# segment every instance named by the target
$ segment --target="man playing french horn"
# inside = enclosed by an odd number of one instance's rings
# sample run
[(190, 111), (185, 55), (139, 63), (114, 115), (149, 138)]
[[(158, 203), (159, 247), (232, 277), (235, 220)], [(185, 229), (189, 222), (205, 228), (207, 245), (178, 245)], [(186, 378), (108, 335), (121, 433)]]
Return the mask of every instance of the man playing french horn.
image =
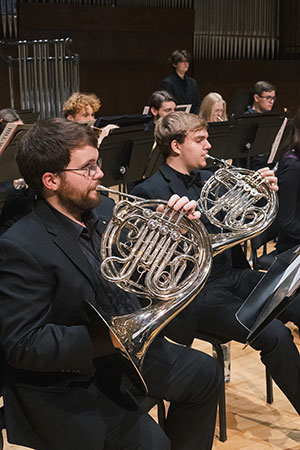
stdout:
[[(211, 275), (201, 292), (189, 306), (167, 326), (167, 335), (177, 342), (190, 345), (197, 331), (218, 336), (222, 339), (234, 340), (245, 342), (248, 332), (236, 319), (235, 313), (261, 278), (262, 274), (250, 269), (238, 245), (214, 257)], [(154, 175), (134, 188), (132, 194), (148, 199), (154, 198), (167, 199), (175, 193), (198, 201), (205, 181), (211, 178), (212, 173), (206, 170), (198, 170), (206, 168), (206, 157), (211, 146), (208, 141), (207, 124), (197, 116), (175, 111), (159, 121), (155, 130), (155, 139), (165, 161)], [(253, 348), (260, 351), (261, 359), (268, 369), (272, 377), (300, 415), (300, 357), (289, 329), (279, 320), (273, 320), (251, 344)], [(300, 325), (300, 309), (299, 302), (293, 302), (285, 312), (282, 321), (290, 320)], [(278, 191), (277, 180), (272, 171), (266, 168), (259, 170), (261, 177), (269, 184), (270, 190)], [(210, 234), (220, 235), (221, 229), (210, 223), (203, 214), (201, 218)], [(234, 209), (233, 205), (227, 205), (227, 210)], [(220, 194), (220, 202), (224, 201)]]
[[(2, 391), (4, 399), (5, 422), (10, 442), (42, 450), (99, 450), (103, 449), (176, 450), (210, 450), (213, 442), (217, 402), (220, 393), (221, 377), (218, 365), (213, 358), (195, 350), (174, 344), (160, 336), (156, 337), (146, 355), (142, 374), (147, 384), (150, 395), (170, 401), (165, 431), (140, 408), (131, 394), (119, 387), (123, 372), (119, 365), (119, 356), (116, 350), (120, 345), (103, 322), (94, 323), (83, 307), (85, 302), (125, 314), (141, 306), (138, 299), (104, 280), (100, 274), (100, 239), (111, 214), (111, 201), (104, 196), (101, 203), (97, 186), (103, 176), (94, 134), (90, 129), (75, 122), (62, 119), (52, 119), (36, 123), (23, 138), (18, 152), (17, 161), (24, 179), (38, 195), (33, 211), (13, 225), (0, 239), (0, 337), (5, 359), (5, 373)], [(182, 212), (191, 220), (199, 218), (194, 202), (176, 195), (169, 200), (169, 209)]]

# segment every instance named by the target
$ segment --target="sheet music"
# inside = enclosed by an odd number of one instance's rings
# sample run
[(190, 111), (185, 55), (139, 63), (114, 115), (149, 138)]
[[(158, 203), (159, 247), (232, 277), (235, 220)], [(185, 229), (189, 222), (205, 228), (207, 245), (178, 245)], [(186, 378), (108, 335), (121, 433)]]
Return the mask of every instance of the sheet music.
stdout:
[(293, 277), (291, 282), (290, 280), (290, 284), (289, 289), (287, 295), (288, 296), (292, 295), (299, 286), (300, 284), (300, 255), (298, 255), (292, 263), (288, 266), (283, 275), (278, 282), (274, 289), (274, 293), (278, 287), (287, 279), (291, 276)]
[(271, 150), (270, 155), (268, 159), (267, 164), (272, 163), (274, 160), (276, 154), (283, 135), (284, 130), (286, 126), (288, 119), (286, 118), (284, 118), (283, 122), (274, 140)]
[(16, 128), (21, 125), (18, 123), (8, 123), (3, 131), (0, 136), (0, 157), (3, 152), (11, 140), (15, 133)]

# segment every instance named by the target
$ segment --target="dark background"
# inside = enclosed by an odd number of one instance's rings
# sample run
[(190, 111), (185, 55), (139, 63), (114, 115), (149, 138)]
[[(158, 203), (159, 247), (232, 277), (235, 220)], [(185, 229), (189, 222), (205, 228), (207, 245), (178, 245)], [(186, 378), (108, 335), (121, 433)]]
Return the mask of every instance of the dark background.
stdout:
[[(85, 6), (61, 4), (19, 3), (19, 39), (49, 39), (70, 37), (72, 41), (72, 51), (80, 55), (80, 90), (87, 92), (93, 92), (100, 97), (102, 102), (101, 115), (126, 114), (141, 113), (144, 105), (148, 104), (149, 95), (160, 87), (160, 82), (170, 71), (168, 60), (170, 53), (177, 48), (193, 51), (193, 39), (195, 12), (190, 9), (170, 9), (99, 6)], [(272, 60), (236, 60), (194, 61), (188, 73), (197, 79), (202, 97), (212, 90), (221, 93), (229, 105), (236, 88), (251, 89), (256, 81), (264, 79), (276, 84), (278, 99), (274, 110), (281, 111), (286, 107), (292, 116), (300, 104), (300, 90), (299, 86), (300, 68), (300, 9), (299, 0), (285, 0), (280, 2), (280, 59)], [(0, 61), (0, 107), (9, 107), (8, 74), (6, 64)]]

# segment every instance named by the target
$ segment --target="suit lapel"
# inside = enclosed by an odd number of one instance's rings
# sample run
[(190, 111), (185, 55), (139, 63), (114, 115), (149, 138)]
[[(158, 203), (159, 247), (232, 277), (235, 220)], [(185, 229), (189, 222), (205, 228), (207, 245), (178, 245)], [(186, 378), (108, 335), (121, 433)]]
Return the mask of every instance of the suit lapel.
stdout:
[(177, 194), (181, 197), (186, 195), (186, 190), (187, 190), (184, 182), (183, 179), (176, 175), (176, 173), (169, 167), (167, 163), (165, 163), (161, 166), (160, 171), (165, 180), (168, 182), (169, 188), (172, 194)]
[(42, 221), (49, 234), (54, 244), (61, 249), (61, 250), (80, 271), (86, 276), (89, 281), (95, 289), (94, 281), (94, 277), (93, 270), (91, 266), (88, 262), (85, 256), (81, 251), (78, 245), (74, 245), (74, 241), (64, 230), (58, 219), (51, 209), (44, 201), (38, 201), (36, 205), (36, 212)]

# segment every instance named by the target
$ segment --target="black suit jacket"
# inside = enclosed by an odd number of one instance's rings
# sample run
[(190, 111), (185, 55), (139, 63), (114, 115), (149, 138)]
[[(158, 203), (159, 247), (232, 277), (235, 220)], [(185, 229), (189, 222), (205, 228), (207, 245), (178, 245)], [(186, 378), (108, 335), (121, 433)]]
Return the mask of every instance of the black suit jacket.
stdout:
[(174, 96), (177, 101), (177, 105), (188, 104), (192, 104), (190, 113), (199, 114), (200, 106), (201, 101), (200, 100), (198, 86), (196, 80), (186, 74), (183, 81), (178, 75), (175, 70), (162, 81), (161, 87), (169, 93)]
[[(59, 219), (44, 201), (38, 201), (33, 211), (13, 225), (0, 239), (0, 308), (1, 342), (8, 362), (4, 382), (4, 400), (9, 407), (5, 407), (5, 419), (10, 438), (13, 442), (39, 449), (45, 448), (31, 425), (37, 420), (37, 408), (42, 405), (49, 409), (49, 433), (55, 432), (55, 424), (62, 420), (72, 423), (72, 417), (82, 413), (83, 426), (85, 427), (86, 411), (92, 410), (99, 411), (99, 398), (79, 395), (81, 385), (87, 386), (95, 376), (101, 385), (110, 384), (112, 380), (103, 380), (108, 374), (95, 369), (93, 358), (95, 345), (88, 332), (88, 319), (83, 308), (83, 301), (87, 300), (96, 305), (101, 304), (101, 297), (106, 295), (100, 284), (95, 282), (91, 267), (73, 238), (66, 233)], [(97, 354), (114, 356), (115, 352), (110, 340), (107, 328), (105, 324), (99, 331), (101, 338), (98, 343)], [(80, 442), (71, 450), (80, 450), (85, 447), (96, 448), (95, 441), (101, 434), (101, 430), (93, 425), (90, 436), (90, 442)], [(100, 219), (98, 225), (100, 232), (105, 227), (111, 213), (106, 213), (104, 220)], [(65, 437), (58, 434), (57, 439), (65, 449), (69, 448)], [(62, 393), (67, 395), (72, 390), (72, 402), (66, 404)], [(105, 204), (110, 203), (109, 199), (104, 198)]]

